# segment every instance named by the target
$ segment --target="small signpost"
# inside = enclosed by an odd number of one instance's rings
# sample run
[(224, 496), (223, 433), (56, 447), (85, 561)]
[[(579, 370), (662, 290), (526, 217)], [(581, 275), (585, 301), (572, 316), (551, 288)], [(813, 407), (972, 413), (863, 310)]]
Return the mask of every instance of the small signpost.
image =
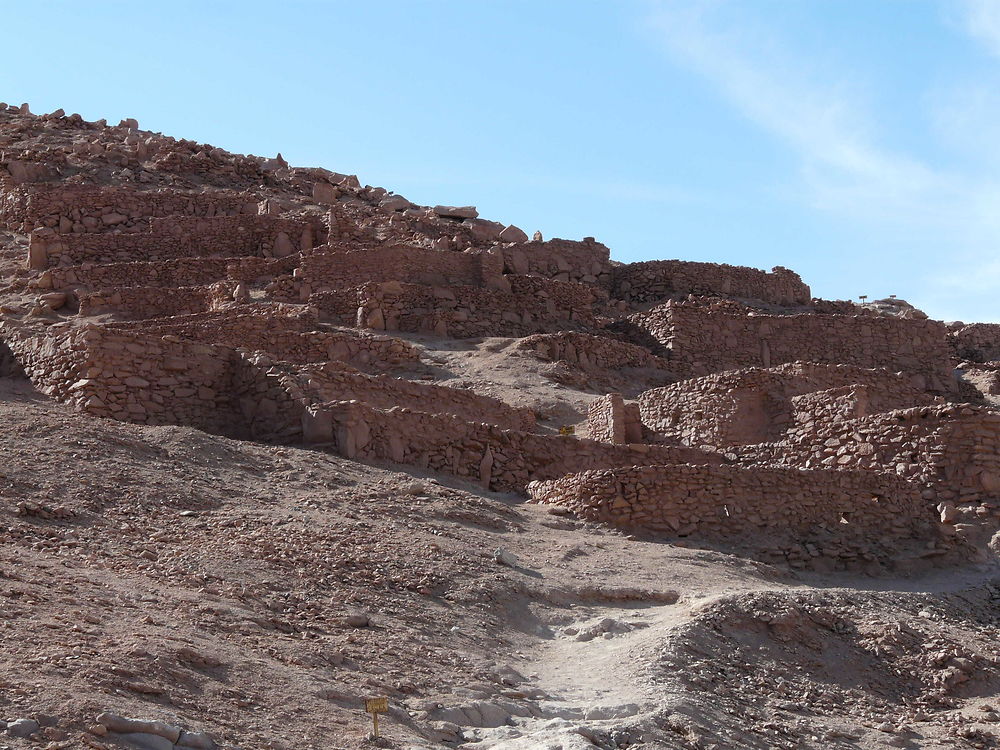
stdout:
[(377, 697), (365, 699), (365, 710), (372, 715), (373, 721), (373, 734), (374, 738), (379, 738), (379, 714), (384, 713), (388, 710), (386, 697)]
[(571, 435), (575, 434), (575, 430), (574, 426), (564, 426), (559, 427), (559, 434), (565, 436)]

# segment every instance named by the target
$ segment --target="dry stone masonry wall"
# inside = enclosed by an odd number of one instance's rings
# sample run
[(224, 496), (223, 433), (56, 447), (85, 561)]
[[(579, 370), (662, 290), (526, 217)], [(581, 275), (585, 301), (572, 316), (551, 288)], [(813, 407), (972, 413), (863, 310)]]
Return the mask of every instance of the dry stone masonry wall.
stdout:
[(581, 242), (558, 239), (547, 241), (536, 241), (514, 244), (503, 248), (504, 268), (506, 273), (524, 275), (533, 274), (562, 281), (573, 281), (608, 288), (611, 282), (610, 250), (602, 244), (589, 238)]
[(150, 217), (186, 216), (201, 217), (251, 215), (258, 214), (258, 199), (253, 194), (215, 191), (209, 194), (168, 190), (138, 190), (126, 187), (81, 185), (42, 184), (2, 189), (0, 193), (0, 226), (9, 230), (27, 233), (36, 228), (45, 227), (64, 233), (100, 232), (123, 228), (139, 228), (147, 226)]
[[(852, 393), (851, 406), (844, 418), (853, 418), (883, 411), (934, 403), (935, 397), (913, 385), (914, 377), (884, 370), (871, 370), (845, 365), (825, 365), (797, 362), (769, 369), (755, 368), (729, 371), (682, 381), (673, 385), (644, 392), (637, 399), (643, 425), (653, 434), (670, 441), (678, 440), (688, 445), (709, 445), (717, 448), (778, 440), (798, 422), (807, 421), (828, 403), (835, 406), (825, 416), (833, 420), (846, 405), (847, 394)], [(847, 392), (834, 394), (832, 389), (849, 388)], [(805, 394), (822, 394), (808, 399)]]
[(649, 461), (672, 463), (690, 462), (717, 463), (723, 461), (717, 454), (684, 447), (633, 445), (615, 445), (565, 436), (542, 435), (503, 429), (489, 424), (465, 421), (446, 415), (417, 412), (398, 407), (383, 411), (358, 402), (339, 402), (313, 407), (313, 424), (307, 429), (317, 442), (334, 442), (343, 455), (361, 460), (385, 461), (453, 475), (479, 483), (493, 490), (522, 492), (530, 480), (555, 478), (593, 466), (628, 466)]
[(502, 259), (498, 254), (445, 252), (410, 246), (392, 246), (340, 252), (335, 251), (312, 254), (304, 257), (293, 273), (276, 279), (267, 289), (274, 299), (293, 302), (308, 300), (311, 294), (352, 288), (371, 283), (405, 280), (410, 283), (442, 287), (454, 285), (503, 288)]
[(311, 223), (301, 220), (280, 218), (266, 215), (204, 218), (171, 217), (167, 219), (151, 219), (146, 232), (108, 232), (97, 234), (60, 234), (50, 229), (39, 229), (31, 232), (28, 264), (30, 268), (41, 270), (52, 267), (78, 265), (84, 263), (117, 263), (141, 260), (166, 260), (184, 257), (226, 257), (249, 256), (282, 257), (313, 248), (316, 231)]
[(808, 361), (827, 364), (846, 364), (866, 368), (884, 368), (921, 376), (921, 388), (943, 393), (954, 391), (950, 354), (944, 325), (936, 321), (870, 315), (860, 316), (804, 314), (784, 315), (753, 314), (735, 303), (686, 303), (668, 302), (648, 312), (633, 316), (632, 321), (652, 334), (669, 352), (669, 359), (674, 370), (689, 377), (748, 367), (769, 367), (795, 361)]
[(1000, 360), (1000, 324), (978, 323), (964, 326), (949, 333), (948, 338), (956, 357), (975, 362), (986, 362)]
[(607, 523), (631, 530), (729, 541), (742, 540), (742, 546), (761, 546), (775, 557), (786, 558), (798, 567), (811, 566), (816, 558), (824, 558), (827, 568), (863, 567), (875, 549), (887, 558), (894, 547), (926, 552), (929, 539), (935, 552), (949, 550), (953, 544), (938, 531), (934, 510), (922, 497), (918, 486), (894, 476), (864, 471), (814, 470), (774, 467), (745, 468), (722, 465), (649, 465), (586, 471), (549, 481), (532, 482), (527, 491), (536, 502), (560, 505), (585, 519)]
[(669, 365), (665, 359), (655, 356), (646, 348), (608, 337), (576, 332), (560, 332), (549, 334), (536, 334), (523, 338), (516, 346), (518, 351), (524, 352), (544, 361), (566, 361), (587, 371), (597, 372), (627, 368), (650, 368), (666, 370)]
[(1000, 500), (1000, 413), (987, 408), (947, 403), (941, 406), (919, 407), (845, 421), (816, 421), (804, 424), (782, 441), (742, 448), (739, 452), (742, 462), (775, 463), (806, 468), (837, 468), (890, 471), (925, 488), (925, 499), (934, 502), (948, 501), (965, 503)]
[[(309, 444), (353, 458), (441, 472), (500, 491), (526, 491), (558, 511), (646, 533), (724, 542), (794, 566), (864, 569), (894, 559), (947, 558), (965, 532), (954, 514), (1000, 518), (1000, 414), (991, 405), (1000, 389), (992, 361), (1000, 359), (1000, 324), (939, 324), (899, 299), (865, 304), (811, 299), (809, 287), (793, 271), (667, 260), (622, 265), (596, 240), (547, 240), (481, 217), (472, 206), (421, 206), (345, 174), (291, 167), (282, 159), (234, 155), (217, 148), (139, 131), (135, 122), (108, 129), (79, 119), (81, 139), (64, 129), (44, 148), (7, 131), (0, 176), (0, 221), (8, 264), (0, 327), (3, 372), (24, 371), (41, 391), (93, 415), (146, 424), (179, 424), (253, 440)], [(468, 348), (437, 339), (518, 338), (480, 348), (514, 354), (505, 367), (530, 357), (559, 365), (530, 368), (555, 395), (541, 414), (448, 383), (438, 356), (421, 361), (423, 347)], [(556, 417), (578, 407), (596, 383), (622, 391), (592, 398), (577, 435), (556, 435)], [(0, 107), (0, 129), (14, 120), (36, 133), (67, 118), (38, 119)], [(568, 364), (582, 371), (560, 379)]]
[(445, 414), (470, 422), (484, 422), (506, 429), (529, 431), (535, 427), (535, 415), (530, 409), (510, 406), (497, 399), (481, 396), (466, 390), (411, 381), (382, 374), (371, 376), (360, 373), (346, 365), (336, 362), (329, 362), (323, 365), (300, 368), (297, 378), (302, 391), (310, 396), (313, 403), (356, 400), (378, 409), (387, 409), (398, 406), (434, 414)]
[(723, 264), (703, 263), (674, 260), (663, 260), (629, 264), (616, 267), (613, 272), (613, 295), (634, 304), (660, 301), (675, 295), (702, 295), (752, 299), (783, 306), (807, 305), (811, 298), (810, 289), (795, 272), (777, 266), (769, 273), (756, 269)]

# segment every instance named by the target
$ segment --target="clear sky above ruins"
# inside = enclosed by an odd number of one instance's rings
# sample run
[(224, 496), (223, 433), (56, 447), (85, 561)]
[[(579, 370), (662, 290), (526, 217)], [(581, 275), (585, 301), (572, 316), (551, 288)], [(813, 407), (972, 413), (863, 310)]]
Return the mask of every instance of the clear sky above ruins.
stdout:
[(675, 258), (794, 268), (823, 297), (899, 295), (941, 318), (1000, 321), (1000, 210), (1000, 0), (666, 0), (662, 2), (562, 0), (198, 1), (143, 2), (15, 0), (3, 4), (5, 64), (0, 71), (0, 101), (29, 102), (36, 113), (62, 108), (91, 119), (136, 116), (142, 127), (243, 152), (270, 155), (280, 150), (291, 163), (357, 173), (363, 182), (388, 187), (419, 203), (475, 203), (484, 216), (568, 239), (592, 234), (610, 246), (616, 260)]

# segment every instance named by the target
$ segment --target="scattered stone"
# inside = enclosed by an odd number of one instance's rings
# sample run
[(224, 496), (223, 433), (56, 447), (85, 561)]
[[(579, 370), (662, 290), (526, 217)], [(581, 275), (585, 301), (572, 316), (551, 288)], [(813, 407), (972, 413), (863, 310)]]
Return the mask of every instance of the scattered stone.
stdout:
[(367, 627), (371, 624), (369, 618), (366, 614), (358, 612), (354, 612), (346, 615), (344, 619), (345, 624), (350, 627), (359, 628)]
[(526, 242), (528, 239), (527, 234), (519, 228), (513, 225), (509, 225), (500, 232), (498, 239), (504, 242), (513, 242), (511, 243)]
[(502, 547), (498, 547), (494, 552), (494, 559), (497, 563), (508, 567), (515, 568), (519, 567), (519, 562), (516, 556), (508, 550)]
[(474, 206), (466, 206), (462, 207), (438, 205), (433, 207), (432, 211), (439, 216), (448, 218), (463, 219), (476, 219), (478, 216), (478, 212)]
[(8, 723), (6, 727), (6, 733), (14, 737), (26, 738), (38, 731), (40, 727), (39, 723), (33, 719), (21, 718)]

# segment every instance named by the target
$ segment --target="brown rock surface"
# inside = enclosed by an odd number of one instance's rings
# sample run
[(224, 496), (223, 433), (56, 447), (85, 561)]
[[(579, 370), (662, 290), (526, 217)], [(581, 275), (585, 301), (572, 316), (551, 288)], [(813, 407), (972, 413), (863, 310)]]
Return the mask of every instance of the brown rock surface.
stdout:
[[(795, 272), (671, 260), (622, 265), (594, 238), (542, 240), (466, 206), (421, 206), (350, 176), (142, 131), (132, 118), (116, 126), (4, 105), (0, 109), (0, 443), (0, 728), (9, 747), (404, 748), (766, 748), (997, 747), (1000, 651), (995, 640), (1000, 515), (1000, 413), (996, 412), (998, 327), (990, 324), (942, 324), (897, 300), (864, 305), (815, 299)], [(388, 697), (381, 744), (368, 740), (364, 698)]]

